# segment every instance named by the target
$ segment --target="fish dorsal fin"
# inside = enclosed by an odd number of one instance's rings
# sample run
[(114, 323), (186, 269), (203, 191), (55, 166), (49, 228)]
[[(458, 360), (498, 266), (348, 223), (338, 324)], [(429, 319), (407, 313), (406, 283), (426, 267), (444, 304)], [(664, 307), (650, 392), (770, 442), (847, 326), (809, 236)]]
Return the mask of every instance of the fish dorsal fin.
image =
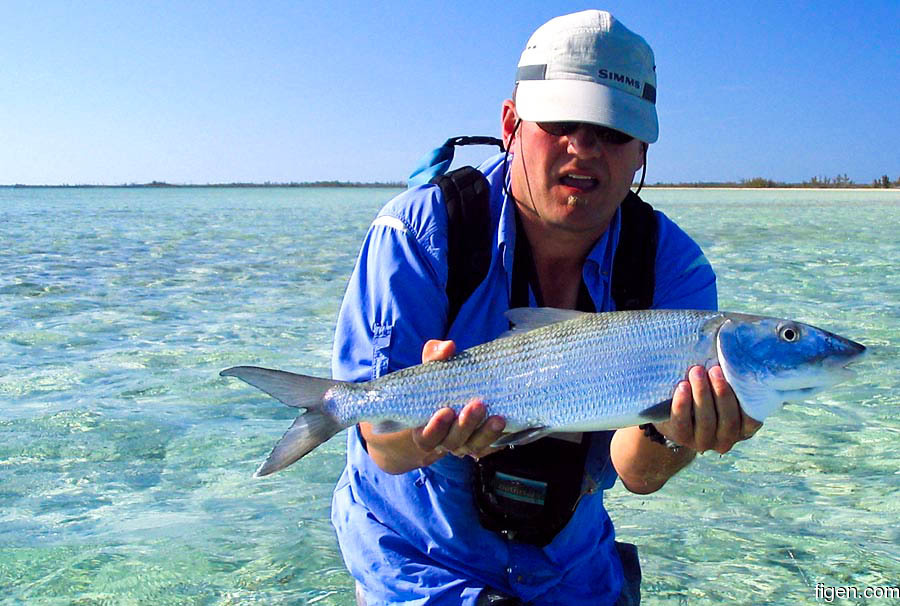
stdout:
[(525, 332), (560, 322), (585, 316), (590, 313), (573, 310), (544, 307), (535, 308), (525, 307), (520, 307), (506, 311), (505, 315), (514, 327), (506, 334)]

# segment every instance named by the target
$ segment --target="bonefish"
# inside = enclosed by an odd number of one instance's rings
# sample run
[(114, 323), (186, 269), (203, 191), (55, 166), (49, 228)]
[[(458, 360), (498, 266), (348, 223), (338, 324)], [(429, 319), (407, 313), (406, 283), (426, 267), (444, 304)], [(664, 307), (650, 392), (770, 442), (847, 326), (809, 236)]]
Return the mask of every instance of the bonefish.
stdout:
[(547, 308), (516, 308), (506, 313), (515, 329), (498, 339), (464, 350), (451, 358), (410, 367), (367, 382), (351, 383), (249, 366), (230, 367), (219, 374), (239, 378), (290, 406), (304, 409), (255, 474), (265, 476), (290, 465), (345, 428), (366, 420), (380, 433), (424, 425), (434, 412), (446, 406), (458, 411), (475, 396), (484, 400), (488, 414), (506, 418), (506, 432), (494, 445), (522, 445), (554, 432), (601, 431), (668, 419), (673, 391), (691, 365), (720, 365), (745, 414), (761, 422), (786, 402), (806, 398), (854, 374), (845, 367), (866, 351), (863, 345), (807, 324), (776, 318), (718, 311), (658, 310), (587, 313)]

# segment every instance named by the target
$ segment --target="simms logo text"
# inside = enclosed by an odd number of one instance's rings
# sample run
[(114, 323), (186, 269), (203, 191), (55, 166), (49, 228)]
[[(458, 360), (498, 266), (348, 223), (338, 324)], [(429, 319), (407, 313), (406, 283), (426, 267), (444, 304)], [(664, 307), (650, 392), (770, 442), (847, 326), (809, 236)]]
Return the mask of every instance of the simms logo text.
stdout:
[(598, 74), (600, 79), (607, 79), (626, 84), (639, 90), (643, 87), (641, 81), (623, 75), (606, 69), (600, 69)]

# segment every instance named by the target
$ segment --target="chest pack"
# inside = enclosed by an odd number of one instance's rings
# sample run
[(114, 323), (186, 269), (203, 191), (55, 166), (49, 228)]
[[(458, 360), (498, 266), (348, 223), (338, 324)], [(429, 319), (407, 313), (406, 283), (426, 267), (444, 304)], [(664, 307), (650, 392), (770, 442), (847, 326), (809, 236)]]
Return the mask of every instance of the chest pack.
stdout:
[[(482, 526), (515, 540), (542, 546), (550, 542), (570, 519), (580, 496), (586, 462), (592, 435), (584, 432), (579, 441), (549, 437), (526, 445), (503, 450), (475, 462), (473, 493)], [(499, 140), (482, 137), (451, 139), (432, 154), (440, 159), (441, 165), (431, 164), (430, 182), (440, 187), (448, 215), (448, 280), (446, 288), (449, 302), (449, 328), (456, 318), (461, 307), (488, 274), (494, 239), (490, 209), (490, 186), (481, 172), (469, 165), (444, 174), (453, 157), (453, 146), (472, 144), (502, 144)], [(652, 306), (655, 281), (655, 262), (658, 240), (656, 216), (652, 207), (630, 191), (621, 206), (621, 222), (619, 240), (613, 262), (611, 293), (618, 310), (648, 309)], [(541, 304), (540, 291), (534, 273), (530, 247), (525, 237), (516, 237), (510, 307), (529, 306), (529, 289)], [(586, 287), (582, 281), (577, 306), (580, 311), (596, 311)], [(517, 216), (517, 235), (524, 233)]]

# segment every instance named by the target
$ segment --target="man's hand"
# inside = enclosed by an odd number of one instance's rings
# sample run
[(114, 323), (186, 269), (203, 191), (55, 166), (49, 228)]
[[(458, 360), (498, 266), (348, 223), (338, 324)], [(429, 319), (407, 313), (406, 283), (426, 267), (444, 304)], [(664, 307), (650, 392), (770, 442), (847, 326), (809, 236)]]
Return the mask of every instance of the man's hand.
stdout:
[[(413, 442), (422, 450), (442, 455), (449, 452), (459, 457), (468, 455), (477, 459), (498, 450), (489, 446), (502, 435), (505, 424), (504, 418), (497, 416), (492, 416), (486, 419), (486, 407), (480, 399), (472, 399), (460, 412), (458, 417), (451, 408), (444, 408), (436, 412), (425, 426), (414, 429), (412, 435)], [(429, 340), (424, 346), (422, 356), (423, 363), (438, 360), (444, 360), (452, 356), (455, 351), (455, 344), (451, 341)]]
[[(382, 434), (375, 433), (371, 424), (366, 422), (360, 422), (360, 431), (366, 443), (368, 453), (379, 467), (388, 473), (399, 474), (430, 465), (450, 452), (457, 456), (472, 456), (477, 458), (495, 451), (490, 445), (502, 435), (505, 424), (503, 417), (493, 416), (485, 420), (486, 410), (484, 403), (474, 398), (456, 415), (452, 409), (444, 408), (434, 413), (426, 425), (417, 428)], [(430, 340), (424, 345), (422, 356), (423, 362), (448, 359), (455, 352), (454, 342)]]
[(708, 372), (701, 366), (694, 366), (688, 370), (688, 379), (677, 386), (673, 398), (669, 421), (653, 423), (661, 433), (683, 448), (673, 451), (648, 439), (638, 427), (630, 427), (617, 430), (610, 444), (610, 455), (614, 466), (625, 487), (634, 493), (647, 494), (659, 490), (669, 479), (693, 460), (696, 452), (715, 450), (722, 454), (728, 452), (737, 442), (752, 437), (762, 424), (743, 414), (733, 391), (726, 381), (720, 367), (714, 366)]
[(673, 396), (670, 420), (654, 424), (661, 433), (676, 443), (700, 452), (713, 450), (725, 455), (737, 442), (751, 438), (763, 425), (743, 413), (733, 391), (726, 381), (720, 366), (714, 366), (708, 372), (701, 366), (693, 366), (688, 373), (688, 379), (678, 385)]

